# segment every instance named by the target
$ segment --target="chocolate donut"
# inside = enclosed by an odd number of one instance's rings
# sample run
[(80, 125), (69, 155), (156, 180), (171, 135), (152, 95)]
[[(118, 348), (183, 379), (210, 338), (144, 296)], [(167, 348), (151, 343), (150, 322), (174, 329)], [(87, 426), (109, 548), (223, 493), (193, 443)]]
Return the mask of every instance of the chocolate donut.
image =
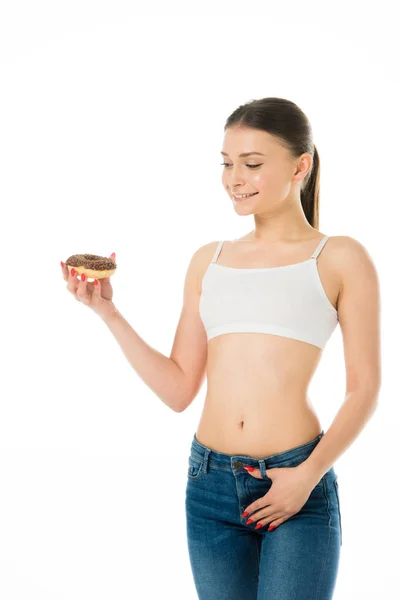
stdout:
[(115, 273), (117, 266), (115, 262), (111, 258), (90, 254), (76, 254), (71, 256), (65, 262), (70, 273), (73, 267), (78, 275), (84, 273), (87, 277), (99, 279), (109, 277)]

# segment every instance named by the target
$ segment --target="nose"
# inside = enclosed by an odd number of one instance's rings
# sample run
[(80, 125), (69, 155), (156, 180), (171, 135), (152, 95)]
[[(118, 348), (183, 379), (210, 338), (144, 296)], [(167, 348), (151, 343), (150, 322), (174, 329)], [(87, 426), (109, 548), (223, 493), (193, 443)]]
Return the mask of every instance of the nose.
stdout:
[(236, 187), (242, 187), (245, 182), (243, 175), (241, 172), (232, 168), (232, 169), (229, 175), (229, 185), (232, 191), (234, 191)]

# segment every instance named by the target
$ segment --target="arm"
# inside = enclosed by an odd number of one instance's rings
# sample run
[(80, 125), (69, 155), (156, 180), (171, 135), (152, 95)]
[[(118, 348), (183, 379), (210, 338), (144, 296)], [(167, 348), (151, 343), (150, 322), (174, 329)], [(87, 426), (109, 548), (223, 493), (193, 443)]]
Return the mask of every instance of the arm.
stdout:
[(116, 309), (103, 318), (104, 321), (116, 339), (130, 364), (137, 374), (158, 397), (174, 411), (181, 412), (189, 405), (197, 394), (205, 375), (207, 348), (206, 334), (198, 313), (199, 295), (199, 270), (204, 260), (204, 250), (210, 245), (206, 245), (195, 252), (191, 259), (186, 275), (184, 290), (183, 306), (170, 357), (164, 355), (146, 343), (124, 318), (120, 312)]
[(300, 466), (315, 485), (352, 443), (360, 433), (376, 409), (381, 382), (380, 339), (380, 301), (378, 276), (373, 263), (365, 248), (353, 238), (343, 235), (337, 250), (338, 263), (342, 276), (342, 283), (338, 301), (338, 315), (343, 337), (346, 372), (346, 393), (344, 402), (331, 425), (311, 454)]

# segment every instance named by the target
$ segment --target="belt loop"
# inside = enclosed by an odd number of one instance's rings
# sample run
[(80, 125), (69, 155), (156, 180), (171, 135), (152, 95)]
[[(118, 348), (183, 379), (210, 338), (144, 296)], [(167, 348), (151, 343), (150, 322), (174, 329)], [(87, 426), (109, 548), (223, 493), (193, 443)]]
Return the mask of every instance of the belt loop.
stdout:
[(266, 473), (265, 460), (263, 459), (258, 459), (260, 472), (262, 478), (265, 479), (267, 478)]
[(202, 469), (204, 473), (207, 473), (208, 471), (208, 467), (210, 450), (209, 448), (205, 448), (203, 459), (203, 461), (201, 469)]

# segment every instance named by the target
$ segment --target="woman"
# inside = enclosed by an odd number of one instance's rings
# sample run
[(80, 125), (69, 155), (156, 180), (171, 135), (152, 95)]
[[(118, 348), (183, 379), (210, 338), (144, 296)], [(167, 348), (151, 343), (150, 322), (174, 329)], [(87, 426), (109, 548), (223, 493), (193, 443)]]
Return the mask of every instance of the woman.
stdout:
[[(255, 229), (238, 240), (207, 243), (194, 253), (186, 275), (183, 306), (170, 358), (151, 348), (134, 331), (113, 304), (110, 282), (102, 280), (97, 287), (64, 272), (69, 291), (103, 317), (137, 374), (173, 411), (183, 411), (195, 398), (207, 373), (207, 392), (201, 420), (192, 441), (188, 463), (186, 502), (188, 548), (195, 586), (200, 600), (326, 600), (332, 598), (337, 575), (342, 538), (338, 482), (333, 463), (354, 441), (376, 408), (380, 382), (379, 286), (376, 270), (365, 248), (351, 236), (327, 236), (319, 232), (319, 160), (308, 119), (295, 103), (279, 98), (264, 98), (239, 106), (226, 121), (223, 145), (223, 184), (238, 215), (254, 215)], [(328, 431), (324, 431), (306, 393), (325, 346), (339, 321), (342, 331), (347, 380), (346, 399)]]

